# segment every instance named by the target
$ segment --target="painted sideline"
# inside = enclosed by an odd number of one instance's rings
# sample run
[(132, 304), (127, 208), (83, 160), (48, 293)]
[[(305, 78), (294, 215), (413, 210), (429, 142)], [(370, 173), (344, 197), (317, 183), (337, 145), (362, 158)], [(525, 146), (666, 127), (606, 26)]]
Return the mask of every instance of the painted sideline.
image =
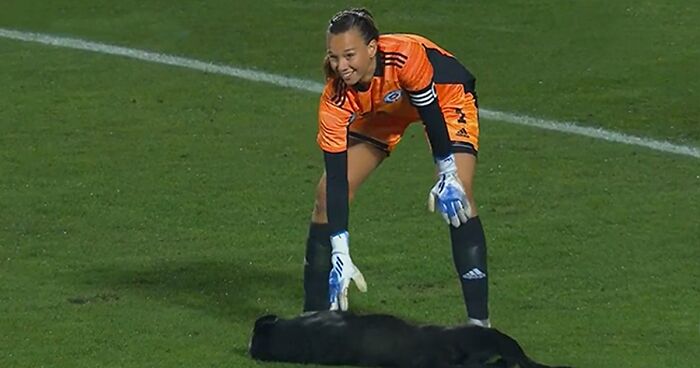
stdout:
[[(269, 83), (275, 85), (310, 92), (318, 93), (322, 91), (323, 85), (317, 82), (284, 76), (243, 68), (234, 67), (165, 54), (111, 45), (72, 38), (62, 37), (45, 34), (20, 31), (0, 28), (0, 37), (14, 40), (38, 43), (57, 47), (68, 48), (126, 57), (154, 63), (176, 66), (217, 74), (225, 75), (252, 81)], [(481, 108), (479, 112), (481, 117), (488, 119), (589, 137), (613, 142), (644, 147), (659, 151), (700, 158), (700, 149), (690, 146), (679, 145), (667, 142), (610, 131), (598, 128), (585, 127), (572, 122), (562, 122), (542, 119)]]

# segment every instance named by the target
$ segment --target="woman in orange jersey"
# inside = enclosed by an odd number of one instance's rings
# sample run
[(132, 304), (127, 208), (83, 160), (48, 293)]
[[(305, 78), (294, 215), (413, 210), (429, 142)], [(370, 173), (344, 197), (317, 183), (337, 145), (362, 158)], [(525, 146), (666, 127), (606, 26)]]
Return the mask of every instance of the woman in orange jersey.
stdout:
[(349, 251), (348, 212), (349, 202), (359, 187), (389, 154), (400, 140), (407, 126), (412, 122), (423, 121), (438, 173), (437, 182), (429, 192), (429, 209), (440, 213), (449, 226), (454, 262), (461, 283), (469, 320), (473, 324), (489, 326), (486, 250), (485, 238), (472, 193), (472, 183), (475, 171), (479, 129), (474, 77), (453, 55), (426, 38), (410, 34), (379, 34), (371, 15), (365, 8), (340, 11), (331, 19), (327, 33), (327, 54), (324, 66), (327, 82), (320, 100), (318, 143), (324, 154), (325, 172), (318, 184), (307, 245), (304, 272), (305, 310), (348, 309), (347, 292), (350, 282), (354, 281), (360, 290), (366, 290), (365, 279), (352, 261)]

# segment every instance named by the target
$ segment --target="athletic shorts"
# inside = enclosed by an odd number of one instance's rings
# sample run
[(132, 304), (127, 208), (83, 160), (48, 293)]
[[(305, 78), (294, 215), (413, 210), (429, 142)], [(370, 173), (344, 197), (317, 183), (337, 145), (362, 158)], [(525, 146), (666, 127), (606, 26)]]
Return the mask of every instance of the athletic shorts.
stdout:
[[(445, 121), (454, 152), (466, 152), (476, 156), (479, 148), (478, 143), (479, 130), (478, 105), (475, 95), (471, 92), (467, 92), (457, 97), (453, 97), (446, 101), (440, 101), (441, 108)], [(361, 119), (350, 125), (349, 134), (350, 140), (368, 143), (390, 154), (400, 141), (406, 129), (414, 121), (388, 116), (379, 116), (373, 119)], [(436, 86), (438, 90), (440, 96), (439, 86)]]

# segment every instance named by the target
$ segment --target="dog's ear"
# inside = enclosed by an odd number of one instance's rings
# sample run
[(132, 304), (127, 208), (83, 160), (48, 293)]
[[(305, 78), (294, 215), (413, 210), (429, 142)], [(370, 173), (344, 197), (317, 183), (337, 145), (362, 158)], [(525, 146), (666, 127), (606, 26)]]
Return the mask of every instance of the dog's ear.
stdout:
[(274, 332), (274, 327), (279, 319), (276, 315), (270, 314), (261, 317), (256, 320), (249, 346), (249, 353), (254, 359), (265, 360), (269, 360), (271, 352), (270, 351), (270, 342), (271, 336)]
[(268, 314), (257, 319), (255, 323), (255, 327), (254, 327), (256, 330), (263, 327), (264, 326), (274, 325), (279, 319), (277, 315), (272, 314)]

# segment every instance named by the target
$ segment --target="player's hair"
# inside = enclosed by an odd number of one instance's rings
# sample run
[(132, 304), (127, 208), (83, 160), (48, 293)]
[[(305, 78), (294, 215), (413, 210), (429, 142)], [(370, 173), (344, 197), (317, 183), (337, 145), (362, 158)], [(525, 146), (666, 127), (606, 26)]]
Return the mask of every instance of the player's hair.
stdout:
[[(379, 36), (379, 32), (371, 13), (366, 8), (353, 8), (340, 11), (331, 18), (328, 26), (327, 33), (335, 35), (340, 34), (354, 28), (358, 30), (364, 40), (365, 44), (369, 44), (373, 40), (378, 40)], [(346, 85), (331, 67), (328, 55), (325, 56), (323, 66), (323, 70), (327, 81), (333, 79), (334, 91), (336, 95), (344, 92)]]
[(365, 8), (353, 8), (340, 11), (333, 16), (329, 22), (328, 29), (328, 33), (333, 34), (341, 34), (353, 28), (357, 28), (367, 45), (372, 40), (378, 40), (379, 36), (379, 32), (374, 21), (372, 14)]

